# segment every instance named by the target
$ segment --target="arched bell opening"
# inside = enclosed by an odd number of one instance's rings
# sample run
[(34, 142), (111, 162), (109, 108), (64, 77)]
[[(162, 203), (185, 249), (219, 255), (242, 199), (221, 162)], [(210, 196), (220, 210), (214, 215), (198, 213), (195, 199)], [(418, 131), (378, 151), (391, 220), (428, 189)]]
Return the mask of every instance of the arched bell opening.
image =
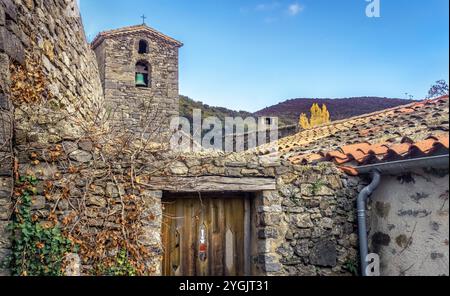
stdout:
[(150, 87), (151, 85), (151, 68), (148, 62), (144, 61), (140, 61), (136, 64), (135, 77), (135, 83), (136, 87)]
[(141, 54), (145, 54), (149, 52), (149, 46), (147, 41), (145, 40), (140, 40), (138, 46), (138, 53)]

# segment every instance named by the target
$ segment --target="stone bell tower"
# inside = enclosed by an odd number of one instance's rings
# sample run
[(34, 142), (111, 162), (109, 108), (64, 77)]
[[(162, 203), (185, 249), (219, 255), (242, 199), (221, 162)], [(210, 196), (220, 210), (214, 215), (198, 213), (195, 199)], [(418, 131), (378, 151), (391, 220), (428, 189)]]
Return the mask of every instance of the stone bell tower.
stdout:
[(105, 96), (106, 107), (113, 127), (145, 135), (153, 138), (168, 135), (170, 119), (174, 116), (178, 116), (179, 104), (178, 71), (178, 53), (182, 43), (143, 24), (104, 32), (100, 33), (94, 40), (91, 45), (96, 54)]

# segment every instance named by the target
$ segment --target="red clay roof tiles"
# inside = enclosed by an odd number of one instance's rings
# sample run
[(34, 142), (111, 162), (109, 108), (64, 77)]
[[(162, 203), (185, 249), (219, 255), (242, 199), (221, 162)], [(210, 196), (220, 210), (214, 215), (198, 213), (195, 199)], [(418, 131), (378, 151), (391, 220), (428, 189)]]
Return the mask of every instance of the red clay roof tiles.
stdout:
[[(418, 154), (421, 156), (430, 156), (435, 155), (435, 152), (441, 154), (444, 152), (448, 153), (449, 147), (449, 134), (442, 134), (440, 135), (430, 137), (424, 140), (413, 143), (393, 144), (377, 144), (366, 146), (366, 142), (361, 147), (365, 149), (357, 149), (358, 145), (347, 146), (339, 149), (343, 152), (344, 148), (347, 153), (345, 154), (339, 151), (332, 151), (326, 154), (326, 158), (318, 157), (322, 154), (302, 155), (290, 158), (290, 161), (296, 164), (302, 164), (311, 163), (318, 160), (326, 160), (331, 161), (341, 166), (344, 171), (348, 172), (351, 166), (343, 165), (356, 160), (358, 164), (367, 164), (377, 162), (386, 162), (391, 160), (406, 159), (413, 158)], [(297, 161), (301, 159), (301, 163)], [(442, 151), (443, 148), (447, 151)]]
[(399, 144), (395, 144), (390, 146), (388, 150), (388, 153), (392, 152), (393, 153), (400, 155), (402, 155), (408, 152), (410, 148), (411, 145), (407, 143), (401, 143)]
[(442, 145), (444, 148), (449, 149), (449, 138), (448, 134), (444, 134), (444, 135), (435, 136), (431, 137), (433, 138), (437, 141), (434, 144), (435, 146), (440, 145)]
[[(444, 96), (438, 98), (415, 103), (370, 114), (335, 122), (308, 130), (304, 130), (293, 136), (282, 139), (278, 142), (282, 158), (288, 159), (295, 164), (301, 164), (316, 163), (322, 161), (331, 161), (341, 166), (343, 170), (352, 175), (357, 171), (352, 166), (381, 162), (418, 157), (430, 156), (449, 152), (449, 96)], [(259, 147), (259, 154), (266, 154), (268, 146)]]
[(389, 149), (388, 143), (379, 143), (381, 144), (376, 144), (372, 145), (370, 150), (369, 153), (370, 154), (379, 155), (383, 155), (387, 153)]

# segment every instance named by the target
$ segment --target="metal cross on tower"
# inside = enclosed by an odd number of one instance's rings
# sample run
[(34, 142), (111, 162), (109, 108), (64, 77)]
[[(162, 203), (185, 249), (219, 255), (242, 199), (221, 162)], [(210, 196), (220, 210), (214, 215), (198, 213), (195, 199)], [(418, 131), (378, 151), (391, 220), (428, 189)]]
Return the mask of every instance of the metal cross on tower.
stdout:
[(145, 19), (148, 18), (144, 15), (141, 16), (141, 17), (143, 20), (143, 25), (147, 24), (145, 23)]

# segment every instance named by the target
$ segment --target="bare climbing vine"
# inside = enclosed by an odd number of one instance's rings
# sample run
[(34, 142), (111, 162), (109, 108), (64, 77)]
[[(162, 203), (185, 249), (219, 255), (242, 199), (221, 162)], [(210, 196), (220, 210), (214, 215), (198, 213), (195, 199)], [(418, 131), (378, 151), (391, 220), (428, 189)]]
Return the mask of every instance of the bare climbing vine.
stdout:
[[(32, 223), (44, 229), (59, 229), (61, 237), (54, 239), (67, 241), (69, 246), (77, 246), (76, 253), (80, 256), (84, 274), (129, 276), (134, 275), (150, 275), (156, 273), (158, 267), (151, 263), (160, 255), (163, 247), (146, 232), (146, 226), (153, 223), (157, 225), (161, 214), (151, 211), (151, 204), (161, 202), (150, 194), (148, 186), (145, 182), (153, 172), (164, 170), (174, 158), (159, 155), (166, 153), (167, 146), (156, 144), (156, 126), (160, 121), (159, 110), (155, 110), (154, 104), (145, 104), (149, 109), (145, 118), (141, 118), (139, 133), (131, 133), (120, 127), (109, 127), (109, 116), (114, 116), (115, 109), (107, 115), (102, 105), (91, 111), (95, 114), (92, 120), (81, 120), (79, 108), (75, 106), (71, 112), (52, 109), (51, 104), (59, 104), (48, 89), (49, 81), (43, 68), (37, 51), (33, 56), (28, 54), (25, 66), (15, 65), (11, 66), (11, 96), (14, 104), (20, 112), (27, 112), (28, 119), (44, 114), (52, 119), (56, 118), (67, 123), (77, 131), (76, 136), (62, 138), (41, 144), (28, 147), (20, 162), (16, 161), (14, 167), (16, 185), (26, 177), (39, 183), (35, 196), (26, 195), (27, 205), (32, 208), (34, 198), (38, 196), (45, 198), (45, 208), (30, 209), (30, 218)], [(52, 274), (60, 275), (61, 256), (57, 256), (56, 262), (47, 262), (46, 265), (56, 266)], [(18, 213), (23, 202), (21, 196), (15, 196), (13, 212)], [(50, 237), (48, 241), (39, 241), (34, 245), (45, 249), (51, 241)], [(34, 275), (44, 275), (45, 266), (38, 266)], [(11, 261), (9, 267), (14, 270), (20, 270), (15, 261)], [(19, 234), (19, 239), (13, 241), (17, 247), (23, 233)], [(52, 128), (54, 123), (50, 123), (39, 127)], [(31, 124), (28, 131), (33, 133), (36, 126)], [(76, 249), (66, 249), (67, 255)], [(28, 271), (16, 274), (29, 275)], [(45, 137), (47, 132), (45, 129), (41, 133)], [(30, 111), (32, 104), (34, 109)]]

